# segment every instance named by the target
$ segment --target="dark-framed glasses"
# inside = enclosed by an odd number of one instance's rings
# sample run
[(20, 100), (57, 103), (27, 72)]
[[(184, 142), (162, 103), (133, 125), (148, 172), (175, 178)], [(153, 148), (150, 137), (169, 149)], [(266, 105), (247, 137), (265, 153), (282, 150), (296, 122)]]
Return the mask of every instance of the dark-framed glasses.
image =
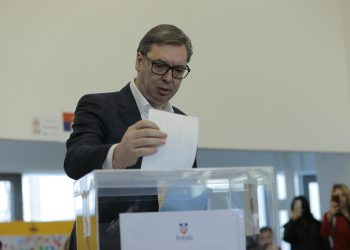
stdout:
[(146, 59), (150, 61), (152, 65), (151, 69), (152, 73), (156, 74), (157, 75), (163, 76), (167, 74), (170, 69), (172, 72), (172, 77), (176, 79), (184, 79), (189, 73), (191, 71), (188, 65), (179, 65), (171, 66), (169, 65), (165, 62), (161, 60), (154, 60), (150, 59), (147, 55), (144, 55)]

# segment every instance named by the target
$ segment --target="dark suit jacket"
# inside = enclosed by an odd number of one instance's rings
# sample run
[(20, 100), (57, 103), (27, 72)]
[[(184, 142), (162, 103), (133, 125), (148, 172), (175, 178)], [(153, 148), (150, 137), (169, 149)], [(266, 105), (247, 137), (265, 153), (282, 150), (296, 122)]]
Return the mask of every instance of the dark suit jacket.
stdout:
[[(109, 148), (114, 144), (120, 142), (128, 127), (141, 120), (141, 116), (128, 83), (121, 91), (108, 93), (85, 95), (80, 99), (75, 112), (75, 116), (73, 124), (73, 131), (66, 144), (67, 150), (64, 166), (65, 171), (68, 176), (74, 179), (78, 179), (95, 169), (101, 169), (107, 155)], [(136, 164), (130, 167), (136, 169), (141, 167), (142, 158), (139, 158)], [(185, 114), (174, 106), (173, 108), (175, 113), (180, 114)], [(197, 165), (195, 161), (194, 167)]]
[[(128, 127), (141, 120), (141, 116), (130, 88), (130, 83), (117, 92), (85, 95), (79, 101), (75, 112), (75, 116), (73, 124), (73, 131), (66, 143), (67, 149), (66, 157), (64, 163), (64, 168), (67, 175), (74, 179), (78, 179), (90, 172), (96, 169), (101, 169), (110, 148), (114, 144), (120, 142)], [(124, 201), (119, 198), (107, 197), (99, 197), (99, 211), (100, 241), (100, 249), (118, 249), (119, 245), (119, 228), (114, 234), (105, 233), (112, 220), (118, 219), (119, 215), (118, 213), (133, 210), (130, 212), (158, 211), (157, 195), (145, 197), (124, 197), (130, 201)], [(76, 249), (75, 227), (74, 225), (69, 249)], [(140, 157), (135, 165), (129, 168), (137, 169), (141, 167), (142, 157)], [(180, 114), (185, 114), (174, 106), (173, 108), (175, 113)], [(196, 168), (196, 160), (192, 166)]]

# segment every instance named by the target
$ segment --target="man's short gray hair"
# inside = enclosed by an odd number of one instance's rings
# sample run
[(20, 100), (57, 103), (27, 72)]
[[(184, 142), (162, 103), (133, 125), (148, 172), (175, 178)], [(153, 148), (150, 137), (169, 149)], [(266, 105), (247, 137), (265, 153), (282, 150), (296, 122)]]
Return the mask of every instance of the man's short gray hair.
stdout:
[(166, 24), (162, 24), (152, 28), (152, 29), (147, 32), (141, 40), (138, 47), (137, 52), (146, 55), (151, 49), (152, 45), (156, 44), (159, 45), (173, 45), (180, 46), (184, 45), (186, 49), (187, 53), (187, 62), (189, 62), (193, 53), (192, 43), (190, 39), (182, 30), (177, 27), (173, 25)]

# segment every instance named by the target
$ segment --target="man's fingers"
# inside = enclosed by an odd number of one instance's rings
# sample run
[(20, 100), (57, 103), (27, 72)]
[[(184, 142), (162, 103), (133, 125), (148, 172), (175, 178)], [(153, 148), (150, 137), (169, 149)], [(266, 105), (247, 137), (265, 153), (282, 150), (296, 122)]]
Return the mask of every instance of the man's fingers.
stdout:
[(146, 147), (144, 148), (153, 147), (157, 147), (162, 145), (166, 143), (164, 142), (167, 140), (160, 138), (142, 138), (135, 140), (133, 143), (134, 148), (136, 149)]
[(134, 130), (133, 133), (133, 137), (134, 139), (145, 138), (166, 138), (167, 134), (159, 130), (147, 128), (143, 128), (145, 129)]
[(137, 156), (138, 157), (144, 156), (151, 155), (157, 152), (157, 148), (155, 147), (145, 147), (141, 148), (135, 149), (135, 153)]
[(158, 126), (154, 122), (147, 120), (141, 120), (128, 128), (121, 141), (116, 147), (115, 151), (113, 155), (113, 166), (116, 168), (125, 168), (129, 166), (134, 165), (139, 157), (153, 154), (157, 152), (157, 148), (165, 143), (167, 135), (164, 132), (160, 131)]
[(157, 124), (149, 120), (141, 120), (137, 122), (133, 125), (131, 126), (135, 129), (140, 129), (147, 128), (158, 129), (159, 131), (159, 128)]

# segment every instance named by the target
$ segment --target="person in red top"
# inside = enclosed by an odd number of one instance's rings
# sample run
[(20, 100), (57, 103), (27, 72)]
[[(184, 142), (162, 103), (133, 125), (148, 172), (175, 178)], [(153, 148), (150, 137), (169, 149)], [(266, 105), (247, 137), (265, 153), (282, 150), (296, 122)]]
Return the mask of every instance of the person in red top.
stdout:
[(350, 191), (348, 187), (344, 184), (334, 184), (331, 191), (331, 198), (329, 210), (324, 214), (322, 223), (321, 228), (321, 235), (324, 237), (330, 237), (333, 246), (333, 250), (350, 250)]

